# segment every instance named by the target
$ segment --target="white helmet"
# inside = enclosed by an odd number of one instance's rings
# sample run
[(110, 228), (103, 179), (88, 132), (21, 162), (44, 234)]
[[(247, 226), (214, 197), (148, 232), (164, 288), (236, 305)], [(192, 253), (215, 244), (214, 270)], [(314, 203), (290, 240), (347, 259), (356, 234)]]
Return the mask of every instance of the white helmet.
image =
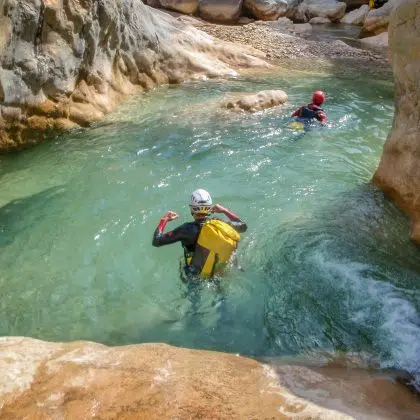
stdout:
[(206, 215), (210, 213), (212, 205), (212, 200), (210, 194), (206, 190), (202, 189), (196, 189), (191, 195), (189, 206), (192, 214), (195, 215)]

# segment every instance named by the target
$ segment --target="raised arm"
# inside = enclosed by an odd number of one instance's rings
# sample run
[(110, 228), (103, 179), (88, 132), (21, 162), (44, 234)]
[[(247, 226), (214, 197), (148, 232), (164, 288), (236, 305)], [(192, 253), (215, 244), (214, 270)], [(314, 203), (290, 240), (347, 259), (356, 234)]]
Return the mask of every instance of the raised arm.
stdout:
[(247, 227), (246, 223), (241, 220), (238, 215), (237, 215), (230, 210), (226, 208), (225, 208), (219, 204), (215, 204), (212, 208), (212, 212), (225, 214), (229, 219), (229, 224), (233, 227), (239, 232), (241, 233), (246, 231)]
[(169, 211), (160, 219), (160, 221), (155, 231), (153, 237), (152, 246), (158, 247), (180, 241), (183, 238), (180, 234), (180, 230), (181, 229), (177, 228), (170, 232), (164, 233), (164, 230), (168, 221), (172, 221), (179, 217), (175, 212)]

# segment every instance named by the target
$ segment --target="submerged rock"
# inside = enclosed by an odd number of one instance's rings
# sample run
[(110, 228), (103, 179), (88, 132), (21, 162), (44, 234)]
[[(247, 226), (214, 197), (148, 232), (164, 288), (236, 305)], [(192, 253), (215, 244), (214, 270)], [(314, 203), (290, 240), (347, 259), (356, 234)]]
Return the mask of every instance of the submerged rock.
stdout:
[(420, 2), (416, 0), (408, 0), (395, 10), (391, 17), (389, 32), (389, 45), (395, 81), (395, 104), (396, 108), (392, 128), (385, 145), (379, 166), (374, 176), (374, 182), (387, 194), (405, 211), (412, 217), (411, 238), (420, 243), (420, 129), (419, 125), (420, 113)]
[(267, 64), (250, 54), (263, 57), (258, 51), (215, 40), (210, 36), (177, 20), (166, 13), (152, 9), (137, 0), (104, 0), (100, 2), (92, 0), (67, 0), (64, 7), (62, 2), (34, 0), (3, 0), (0, 14), (0, 152), (23, 147), (39, 142), (51, 133), (79, 125), (84, 125), (101, 118), (127, 96), (163, 83), (175, 83), (197, 76), (215, 77), (235, 74), (234, 68)]
[(401, 413), (408, 418), (415, 418), (420, 409), (418, 402), (404, 387), (388, 380), (373, 377), (368, 371), (360, 373), (360, 369), (333, 365), (315, 369), (289, 364), (271, 365), (232, 354), (178, 348), (163, 344), (146, 344), (112, 347), (90, 342), (53, 343), (22, 337), (0, 337), (0, 419), (44, 419), (55, 418), (78, 419), (197, 419), (309, 419), (338, 420), (362, 418), (398, 419)]
[(231, 99), (224, 103), (224, 106), (229, 109), (252, 112), (258, 111), (280, 105), (285, 103), (288, 99), (287, 95), (284, 91), (280, 90), (269, 90), (265, 91), (262, 91), (255, 94), (250, 94), (243, 96), (239, 98)]
[(286, 0), (244, 0), (244, 5), (247, 10), (255, 17), (264, 20), (275, 20), (286, 15), (288, 4)]
[(370, 10), (368, 5), (363, 5), (363, 6), (348, 13), (341, 19), (341, 23), (353, 25), (363, 25), (366, 18)]

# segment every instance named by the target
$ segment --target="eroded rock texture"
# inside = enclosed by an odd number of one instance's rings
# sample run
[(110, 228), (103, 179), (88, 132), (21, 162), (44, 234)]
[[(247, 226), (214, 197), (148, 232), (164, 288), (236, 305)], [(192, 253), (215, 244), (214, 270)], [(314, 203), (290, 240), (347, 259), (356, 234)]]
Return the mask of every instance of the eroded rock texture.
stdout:
[(233, 67), (246, 67), (265, 64), (239, 47), (216, 41), (208, 35), (178, 21), (166, 14), (148, 7), (138, 0), (1, 0), (0, 8), (0, 151), (15, 149), (39, 142), (52, 132), (86, 124), (99, 119), (128, 95), (164, 83), (176, 83), (196, 75), (221, 76), (234, 73)]
[(256, 112), (262, 110), (284, 104), (288, 98), (287, 94), (282, 90), (267, 90), (252, 94), (243, 95), (237, 98), (231, 99), (225, 102), (224, 105), (226, 108), (238, 111)]
[(319, 369), (293, 365), (269, 365), (232, 354), (178, 348), (162, 344), (145, 344), (116, 347), (111, 347), (89, 342), (53, 343), (21, 337), (2, 337), (0, 344), (0, 418), (9, 420), (42, 419), (163, 419), (301, 419), (336, 420), (370, 418), (391, 420), (418, 418), (420, 407), (418, 400), (403, 387), (385, 378), (375, 377), (346, 361), (344, 365), (338, 360)]
[(395, 80), (395, 103), (396, 107), (392, 129), (385, 144), (379, 167), (374, 176), (374, 182), (386, 193), (404, 210), (412, 217), (411, 238), (420, 243), (420, 83), (420, 0), (408, 0), (397, 8), (391, 16), (389, 31), (389, 43)]

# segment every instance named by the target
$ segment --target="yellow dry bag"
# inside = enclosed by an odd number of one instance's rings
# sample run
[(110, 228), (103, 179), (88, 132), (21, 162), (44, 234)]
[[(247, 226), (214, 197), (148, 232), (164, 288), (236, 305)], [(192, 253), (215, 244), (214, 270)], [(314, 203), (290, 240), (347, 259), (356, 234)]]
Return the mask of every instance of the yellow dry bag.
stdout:
[(201, 277), (211, 277), (215, 274), (221, 273), (229, 261), (233, 253), (236, 249), (241, 236), (235, 229), (225, 222), (217, 219), (213, 219), (208, 221), (202, 226), (191, 263), (195, 268)]

